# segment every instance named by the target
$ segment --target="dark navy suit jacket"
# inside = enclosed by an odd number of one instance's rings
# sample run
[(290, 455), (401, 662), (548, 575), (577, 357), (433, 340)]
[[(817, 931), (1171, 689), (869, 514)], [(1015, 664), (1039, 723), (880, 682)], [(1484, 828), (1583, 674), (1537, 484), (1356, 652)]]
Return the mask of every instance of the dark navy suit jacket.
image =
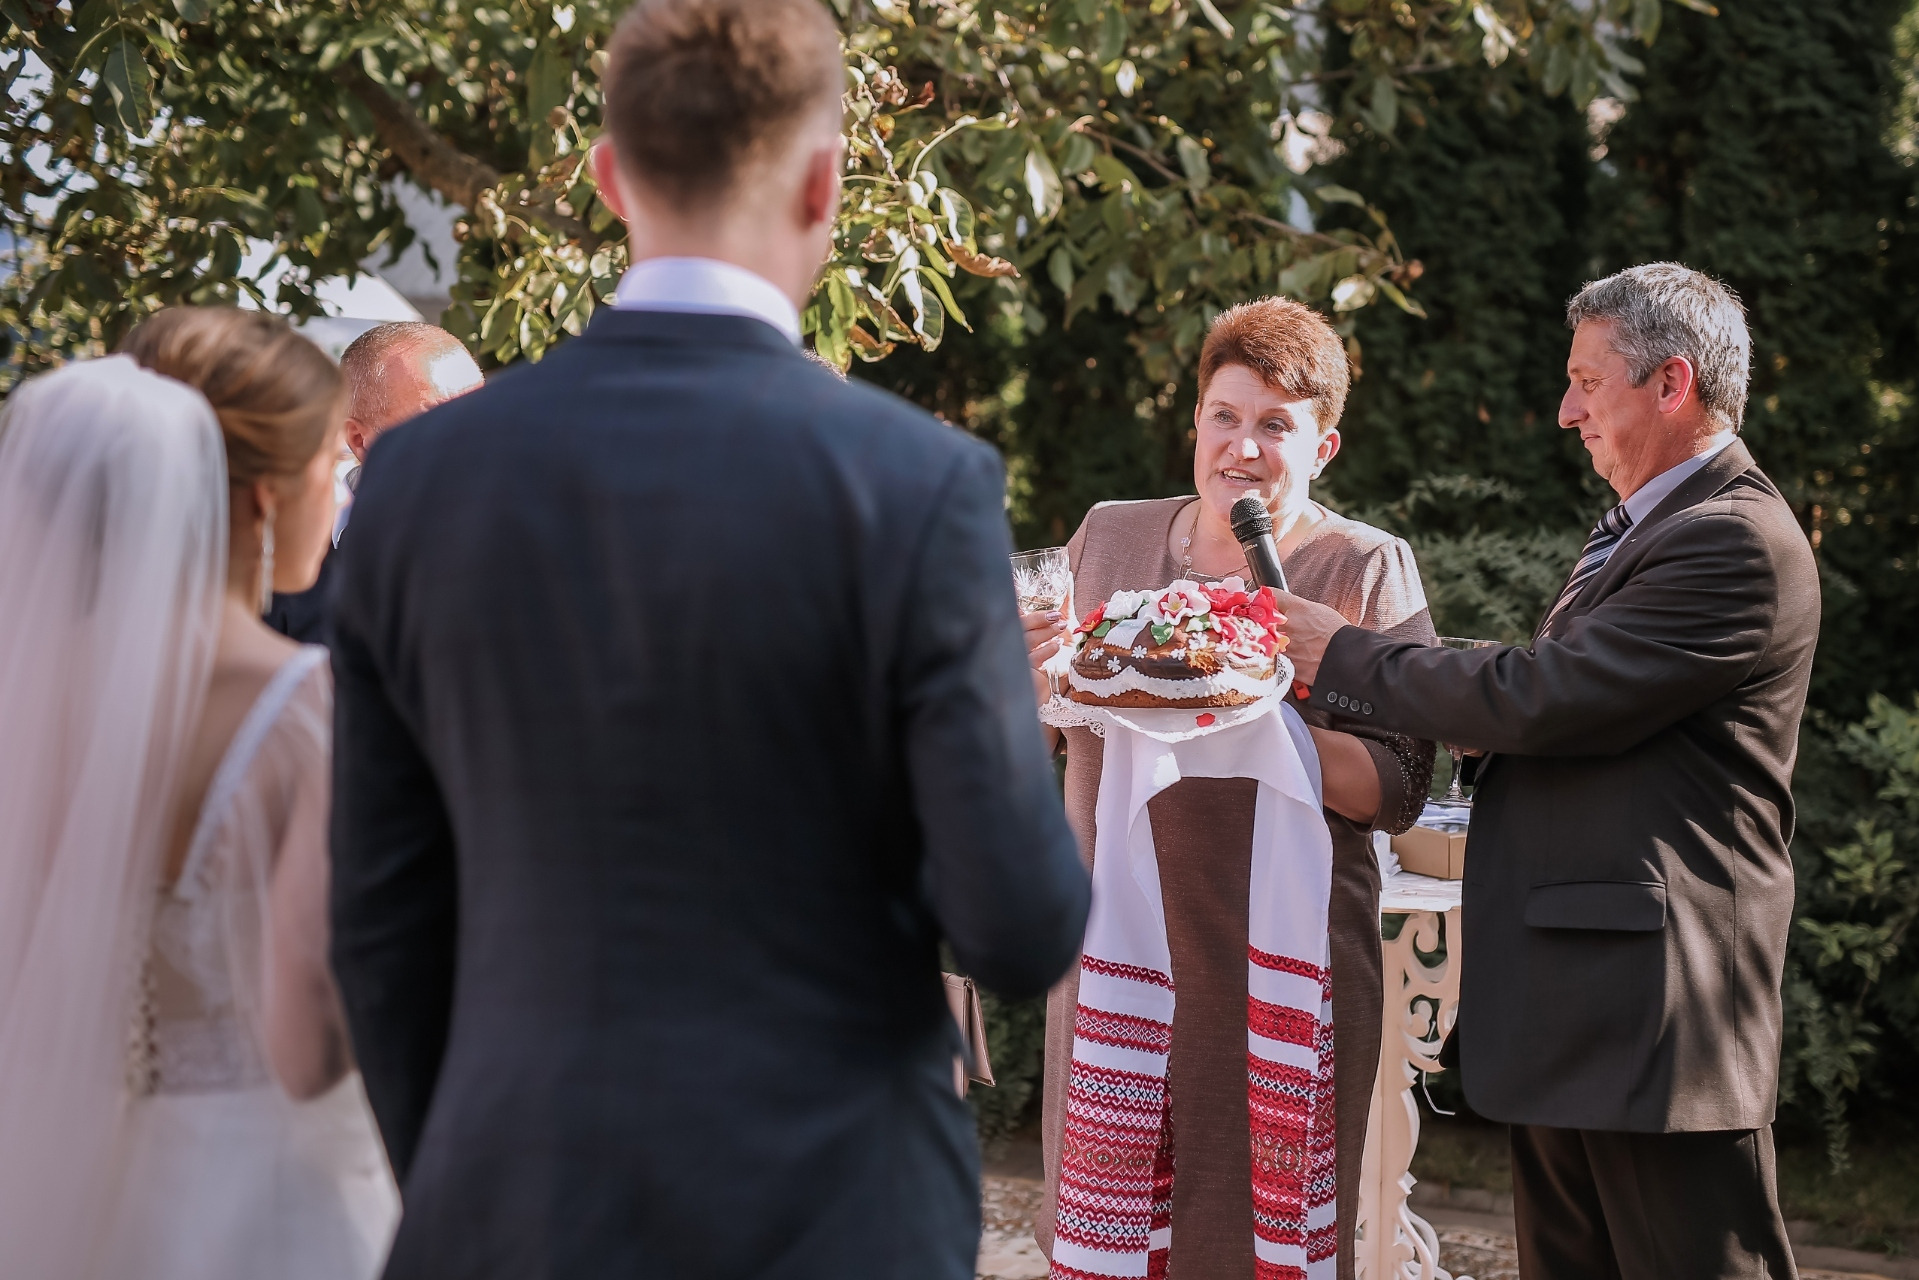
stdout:
[(388, 1276), (961, 1280), (974, 1274), (978, 1164), (968, 1108), (952, 1091), (953, 1030), (938, 975), (941, 940), (982, 983), (1014, 997), (1042, 992), (1073, 960), (1090, 896), (1037, 727), (1009, 571), (1001, 463), (988, 447), (875, 388), (838, 381), (758, 320), (602, 310), (582, 337), (381, 439), (371, 454), (342, 551), (333, 640), (337, 698), (332, 949), (362, 1072), (403, 1188), (405, 1209)]

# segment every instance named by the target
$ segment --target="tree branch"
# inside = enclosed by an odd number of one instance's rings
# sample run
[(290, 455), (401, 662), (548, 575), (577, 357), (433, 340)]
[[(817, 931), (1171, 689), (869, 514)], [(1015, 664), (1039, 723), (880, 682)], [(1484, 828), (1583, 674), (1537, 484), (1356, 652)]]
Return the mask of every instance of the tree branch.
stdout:
[(1087, 122), (1092, 117), (1087, 117), (1071, 125), (1071, 131), (1080, 133), (1111, 148), (1117, 147), (1134, 155), (1145, 162), (1154, 170), (1174, 184), (1182, 185), (1187, 181), (1184, 176), (1171, 170), (1151, 151), (1088, 126)]
[(334, 73), (343, 86), (370, 111), (379, 138), (421, 183), (469, 211), (476, 210), (480, 196), (503, 180), (501, 174), (491, 166), (459, 150), (425, 124), (407, 103), (396, 97), (366, 74), (354, 59), (347, 60)]
[[(453, 203), (471, 212), (478, 210), (482, 198), (503, 181), (503, 175), (488, 164), (460, 150), (420, 119), (411, 106), (368, 76), (356, 61), (349, 60), (337, 69), (334, 76), (372, 115), (378, 137), (414, 178)], [(602, 244), (604, 239), (581, 220), (560, 214), (549, 201), (522, 191), (521, 198), (503, 205), (508, 211), (535, 220), (591, 252)]]
[(1273, 231), (1296, 241), (1321, 244), (1330, 249), (1359, 248), (1318, 231), (1308, 231), (1249, 210), (1236, 210), (1230, 215), (1237, 220), (1250, 222)]

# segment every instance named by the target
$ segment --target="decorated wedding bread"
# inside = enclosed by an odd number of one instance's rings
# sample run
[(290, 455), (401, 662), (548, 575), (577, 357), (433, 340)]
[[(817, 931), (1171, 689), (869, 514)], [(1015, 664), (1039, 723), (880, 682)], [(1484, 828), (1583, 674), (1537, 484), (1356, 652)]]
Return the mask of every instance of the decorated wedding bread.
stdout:
[(1281, 692), (1282, 670), (1289, 678), (1291, 667), (1277, 656), (1285, 646), (1276, 599), (1268, 587), (1249, 594), (1242, 580), (1234, 576), (1215, 586), (1180, 579), (1157, 591), (1119, 591), (1082, 621), (1075, 632), (1065, 681), (1067, 697), (1078, 703), (1116, 707), (1208, 708), (1248, 705)]

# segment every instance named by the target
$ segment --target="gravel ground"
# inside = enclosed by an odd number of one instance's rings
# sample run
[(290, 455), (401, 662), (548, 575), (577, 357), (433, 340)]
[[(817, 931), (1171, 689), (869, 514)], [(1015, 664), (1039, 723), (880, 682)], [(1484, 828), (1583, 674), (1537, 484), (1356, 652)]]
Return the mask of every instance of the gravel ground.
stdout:
[(983, 1180), (982, 1214), (983, 1234), (977, 1273), (980, 1280), (1043, 1280), (1048, 1274), (1047, 1261), (1031, 1237), (1033, 1221), (1042, 1201), (1042, 1184), (1034, 1179), (986, 1176)]
[[(1032, 1179), (988, 1176), (983, 1181), (983, 1236), (977, 1272), (978, 1280), (1044, 1280), (1048, 1273), (1047, 1261), (1031, 1237), (1033, 1219), (1043, 1198), (1041, 1184)], [(1519, 1280), (1511, 1240), (1489, 1233), (1450, 1228), (1439, 1231), (1443, 1265), (1457, 1274), (1469, 1274), (1473, 1280)]]
[[(978, 1280), (1046, 1280), (1048, 1263), (1031, 1237), (1032, 1222), (1042, 1200), (1041, 1182), (1027, 1178), (986, 1176), (983, 1180), (983, 1236), (977, 1272)], [(1438, 1229), (1442, 1266), (1461, 1280), (1519, 1280), (1516, 1253), (1511, 1237), (1457, 1226)], [(1858, 1280), (1857, 1273), (1800, 1270), (1801, 1280)]]
[(1471, 1280), (1519, 1280), (1516, 1252), (1511, 1239), (1499, 1234), (1457, 1227), (1438, 1228), (1441, 1265), (1457, 1277), (1471, 1276)]

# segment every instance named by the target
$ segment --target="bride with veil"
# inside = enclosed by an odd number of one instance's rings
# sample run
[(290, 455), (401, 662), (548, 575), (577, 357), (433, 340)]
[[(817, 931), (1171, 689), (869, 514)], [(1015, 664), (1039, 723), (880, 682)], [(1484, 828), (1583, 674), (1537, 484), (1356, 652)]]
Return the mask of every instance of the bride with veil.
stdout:
[(326, 357), (275, 319), (186, 308), (145, 322), (128, 355), (72, 364), (18, 387), (0, 414), (0, 903), (0, 1276), (58, 1280), (369, 1280), (378, 1270), (398, 1210), (397, 1195), (347, 1050), (343, 1020), (325, 961), (331, 685), (323, 650), (292, 645), (258, 622), (261, 593), (311, 582), (331, 525), (330, 467), (343, 413), (339, 376)]

